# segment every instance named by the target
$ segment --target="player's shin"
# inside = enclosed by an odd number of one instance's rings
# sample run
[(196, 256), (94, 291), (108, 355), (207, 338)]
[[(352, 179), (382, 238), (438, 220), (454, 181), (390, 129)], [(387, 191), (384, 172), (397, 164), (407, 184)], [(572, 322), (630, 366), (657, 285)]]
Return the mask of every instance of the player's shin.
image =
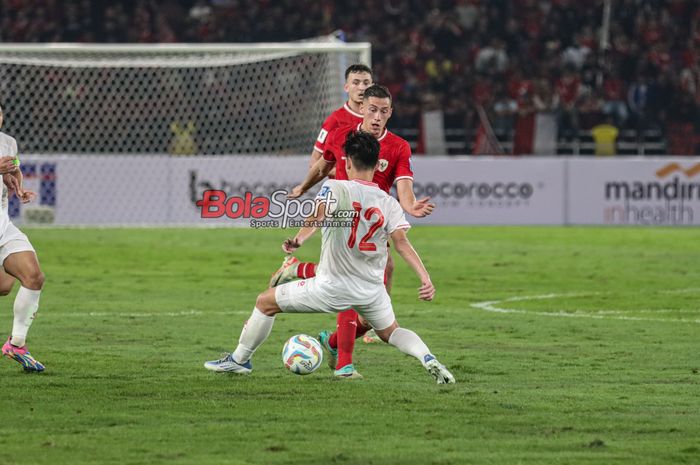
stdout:
[(246, 363), (250, 359), (257, 348), (266, 340), (270, 333), (274, 323), (275, 317), (266, 315), (256, 307), (253, 311), (250, 317), (244, 327), (239, 338), (239, 343), (232, 356), (236, 363), (242, 364)]
[(407, 329), (399, 327), (394, 330), (388, 339), (388, 343), (398, 348), (402, 352), (416, 358), (425, 366), (428, 356), (431, 355), (428, 347), (416, 333)]
[(12, 331), (11, 344), (17, 347), (24, 347), (28, 331), (34, 319), (39, 306), (39, 301), (41, 290), (32, 290), (21, 286), (16, 296), (14, 303), (14, 319)]

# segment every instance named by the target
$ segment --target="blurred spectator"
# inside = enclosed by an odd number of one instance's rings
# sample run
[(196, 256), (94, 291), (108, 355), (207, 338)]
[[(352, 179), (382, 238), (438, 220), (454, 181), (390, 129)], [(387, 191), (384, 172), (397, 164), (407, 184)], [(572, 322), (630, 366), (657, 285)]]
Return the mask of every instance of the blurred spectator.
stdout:
[(581, 69), (586, 59), (593, 51), (585, 44), (585, 40), (583, 34), (577, 34), (573, 44), (566, 48), (562, 54), (562, 64), (565, 66), (570, 66), (577, 70)]
[(603, 111), (604, 115), (612, 116), (614, 124), (618, 127), (622, 127), (626, 124), (629, 114), (626, 103), (626, 91), (624, 82), (620, 78), (614, 66), (611, 71), (604, 77), (602, 89), (603, 91)]
[(604, 119), (603, 108), (603, 101), (598, 91), (594, 91), (587, 88), (581, 95), (577, 103), (577, 108), (579, 124), (579, 128), (583, 130), (588, 130), (602, 123)]
[(614, 125), (612, 116), (608, 116), (603, 123), (595, 126), (590, 130), (596, 145), (595, 154), (598, 156), (610, 156), (616, 154), (616, 143), (619, 132), (618, 128)]
[(556, 113), (559, 107), (559, 96), (553, 92), (550, 84), (547, 79), (541, 78), (535, 82), (534, 89), (533, 103), (535, 109), (533, 153), (539, 155), (556, 155), (557, 132), (558, 134)]
[(629, 87), (627, 98), (627, 103), (630, 110), (633, 126), (639, 130), (645, 129), (648, 125), (647, 121), (651, 90), (649, 80), (645, 75), (639, 73), (634, 81)]
[(556, 82), (556, 92), (560, 102), (559, 127), (564, 138), (574, 138), (579, 126), (576, 104), (579, 98), (581, 91), (581, 86), (580, 77), (572, 66), (566, 66), (563, 71), (562, 75)]
[(502, 74), (506, 69), (508, 65), (508, 57), (505, 50), (505, 45), (503, 41), (497, 38), (493, 38), (490, 42), (489, 45), (480, 50), (476, 58), (476, 67), (477, 71), (493, 75), (498, 74)]
[(499, 140), (506, 139), (511, 139), (514, 125), (514, 120), (517, 113), (518, 107), (516, 100), (509, 96), (504, 86), (499, 84), (495, 93), (494, 101), (489, 114), (494, 133)]
[(534, 140), (535, 118), (536, 108), (534, 103), (532, 89), (524, 87), (518, 99), (518, 111), (516, 121), (513, 145), (513, 155), (532, 154), (534, 147)]

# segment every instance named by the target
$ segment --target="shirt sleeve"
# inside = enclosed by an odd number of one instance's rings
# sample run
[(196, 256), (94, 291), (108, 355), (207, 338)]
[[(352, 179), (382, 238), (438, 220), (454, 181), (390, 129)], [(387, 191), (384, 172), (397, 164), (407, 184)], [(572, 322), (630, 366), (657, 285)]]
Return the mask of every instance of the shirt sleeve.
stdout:
[(9, 155), (15, 157), (17, 157), (18, 153), (18, 148), (16, 140), (17, 139), (11, 138), (10, 143), (10, 151)]
[(404, 141), (399, 151), (399, 155), (396, 170), (396, 176), (395, 180), (397, 181), (400, 179), (413, 179), (413, 173), (411, 163), (411, 152), (410, 145)]
[(386, 230), (388, 234), (390, 234), (399, 229), (409, 229), (411, 226), (406, 219), (404, 212), (397, 200), (390, 196), (388, 196), (388, 204), (386, 220)]
[(330, 133), (337, 127), (337, 122), (334, 113), (327, 118), (324, 122), (317, 138), (313, 149), (323, 154), (325, 149), (326, 142)]

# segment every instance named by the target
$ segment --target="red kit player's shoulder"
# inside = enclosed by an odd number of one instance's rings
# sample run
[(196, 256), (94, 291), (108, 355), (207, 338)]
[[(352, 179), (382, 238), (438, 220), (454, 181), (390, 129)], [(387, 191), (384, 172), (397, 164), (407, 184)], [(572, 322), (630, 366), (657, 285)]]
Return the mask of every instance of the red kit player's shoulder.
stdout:
[(382, 145), (386, 145), (405, 150), (406, 149), (410, 150), (410, 144), (406, 140), (390, 131), (387, 131), (386, 135), (381, 142), (382, 142)]

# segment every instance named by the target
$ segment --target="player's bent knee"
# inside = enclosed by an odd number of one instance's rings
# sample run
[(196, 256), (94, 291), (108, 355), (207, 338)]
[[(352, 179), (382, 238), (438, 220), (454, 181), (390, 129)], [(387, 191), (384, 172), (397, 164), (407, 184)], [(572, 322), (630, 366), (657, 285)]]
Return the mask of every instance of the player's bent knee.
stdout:
[(375, 327), (375, 332), (380, 339), (385, 342), (388, 343), (392, 333), (399, 327), (397, 322), (395, 320), (390, 326), (381, 330), (377, 330)]
[(256, 300), (256, 308), (260, 311), (266, 315), (271, 316), (275, 314), (281, 312), (276, 302), (275, 295), (275, 288), (271, 288), (259, 294)]
[(22, 282), (23, 287), (34, 290), (41, 290), (45, 281), (45, 277), (44, 273), (37, 269), (28, 274)]

